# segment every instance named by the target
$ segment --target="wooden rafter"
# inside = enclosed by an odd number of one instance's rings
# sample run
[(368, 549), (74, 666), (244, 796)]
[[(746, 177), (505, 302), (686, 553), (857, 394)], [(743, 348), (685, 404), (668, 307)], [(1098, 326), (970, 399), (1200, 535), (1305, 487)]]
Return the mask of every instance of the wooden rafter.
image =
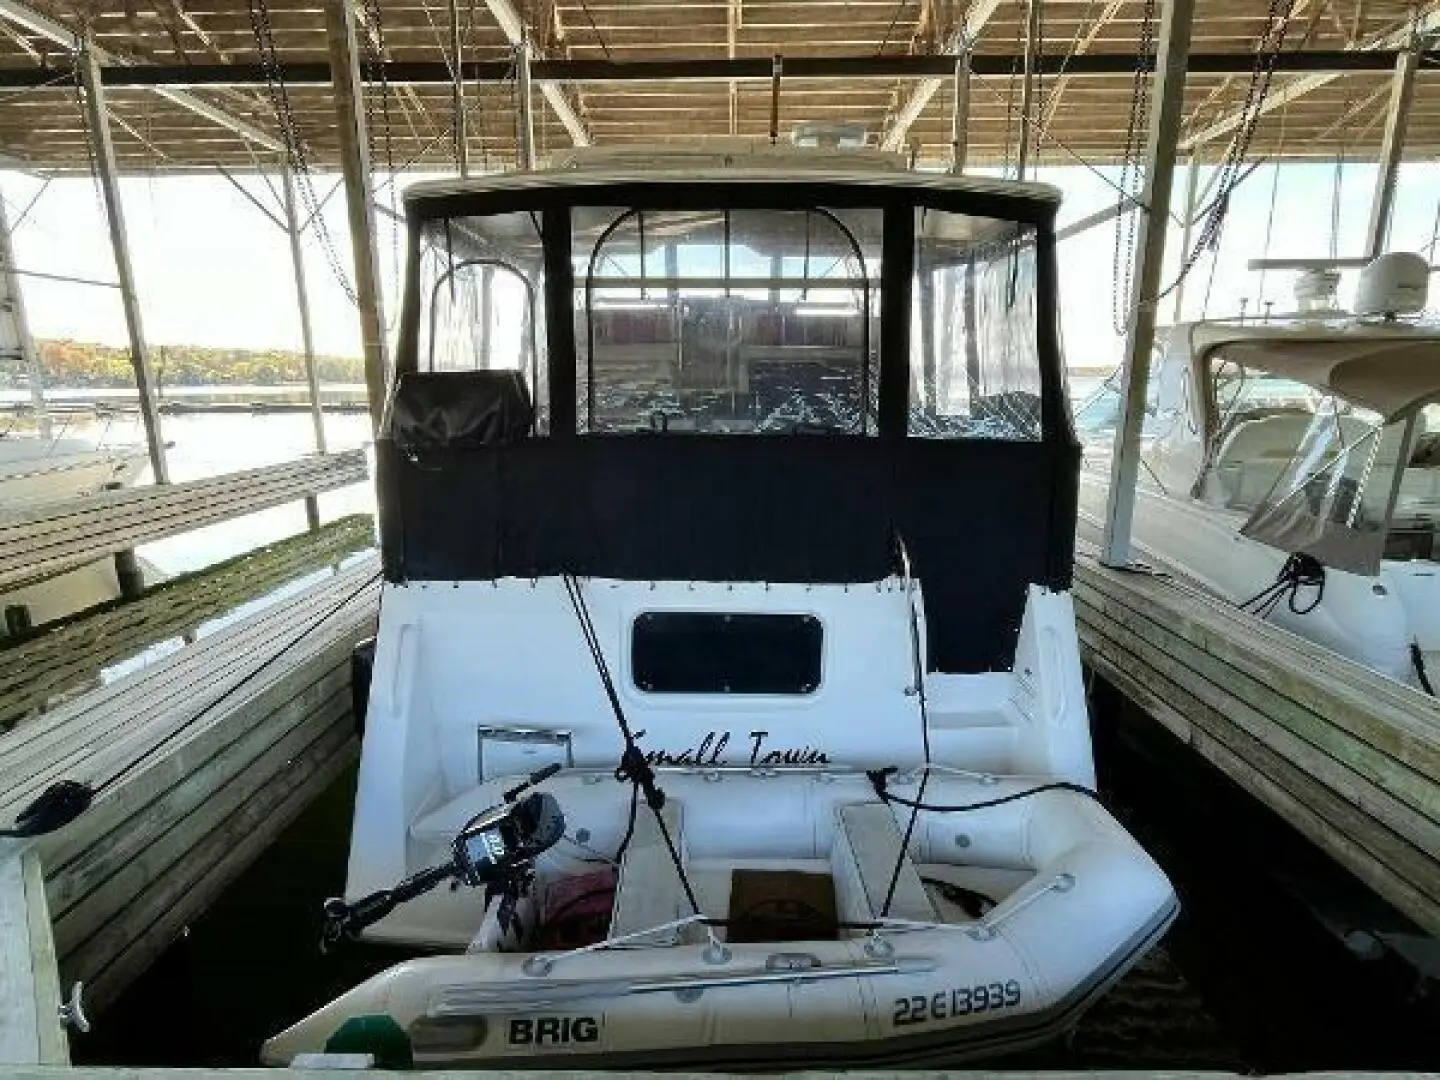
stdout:
[[(1105, 7), (1092, 24), (1075, 42), (1073, 50), (1074, 56), (1086, 53), (1117, 14), (1126, 0), (1108, 0)], [(1052, 124), (1068, 81), (1068, 76), (1061, 75), (1056, 81), (1045, 105), (1040, 126), (1040, 130), (1049, 130)]]

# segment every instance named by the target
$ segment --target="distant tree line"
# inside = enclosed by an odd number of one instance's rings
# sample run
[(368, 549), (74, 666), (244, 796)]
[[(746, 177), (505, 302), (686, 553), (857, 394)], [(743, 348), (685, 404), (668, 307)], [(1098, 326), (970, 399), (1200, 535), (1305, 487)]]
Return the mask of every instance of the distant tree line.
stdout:
[[(302, 384), (307, 380), (303, 355), (295, 351), (226, 349), (184, 345), (152, 345), (151, 363), (160, 386), (254, 385), (263, 386)], [(128, 348), (67, 340), (37, 340), (46, 385), (83, 388), (126, 388), (135, 385)], [(321, 356), (315, 360), (321, 383), (363, 383), (363, 360), (355, 357)], [(28, 385), (29, 376), (19, 356), (0, 355), (0, 388), (20, 388)]]

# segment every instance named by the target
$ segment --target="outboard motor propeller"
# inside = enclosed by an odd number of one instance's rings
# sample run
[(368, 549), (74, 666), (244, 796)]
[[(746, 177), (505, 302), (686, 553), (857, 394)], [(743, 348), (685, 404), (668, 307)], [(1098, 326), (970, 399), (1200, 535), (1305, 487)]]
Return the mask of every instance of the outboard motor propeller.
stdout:
[(383, 919), (398, 906), (430, 891), (445, 881), (486, 888), (488, 897), (497, 894), (513, 899), (527, 888), (533, 874), (533, 861), (559, 841), (565, 832), (565, 818), (557, 800), (547, 792), (524, 792), (559, 772), (558, 763), (532, 774), (525, 782), (504, 794), (504, 801), (477, 814), (455, 835), (451, 861), (421, 871), (388, 888), (349, 902), (337, 897), (325, 901), (321, 948), (323, 953), (345, 939), (355, 940), (365, 928)]

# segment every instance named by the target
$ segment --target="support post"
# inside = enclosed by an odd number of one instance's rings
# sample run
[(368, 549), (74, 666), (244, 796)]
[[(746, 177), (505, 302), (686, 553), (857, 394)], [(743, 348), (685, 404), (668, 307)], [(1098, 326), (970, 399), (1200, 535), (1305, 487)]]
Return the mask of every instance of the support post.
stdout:
[(971, 43), (967, 40), (962, 40), (956, 55), (951, 126), (951, 174), (961, 175), (967, 165), (971, 66)]
[(1390, 229), (1398, 170), (1404, 150), (1419, 58), (1418, 48), (1413, 47), (1400, 55), (1395, 66), (1378, 170), (1367, 229), (1366, 258), (1373, 259), (1383, 253)]
[(1156, 319), (1156, 307), (1164, 256), (1195, 0), (1167, 0), (1160, 29), (1155, 81), (1157, 85), (1147, 141), (1147, 168), (1137, 246), (1140, 262), (1134, 274), (1129, 307), (1131, 314), (1124, 365), (1122, 408), (1114, 440), (1105, 519), (1102, 562), (1115, 567), (1129, 563), (1132, 520), (1139, 463), (1140, 439)]
[[(308, 299), (308, 287), (303, 258), (301, 229), (299, 223), (293, 177), (288, 165), (282, 164), (281, 173), (286, 229), (291, 253), (294, 283), (302, 337), (303, 351), (317, 451), (322, 454), (327, 451), (323, 412)], [(307, 522), (311, 531), (319, 530), (320, 520), (317, 496), (312, 494), (305, 498)]]
[[(1182, 261), (1190, 251), (1195, 216), (1197, 211), (1199, 188), (1198, 181), (1200, 165), (1193, 151), (1188, 158), (1185, 202), (1182, 226), (1182, 235), (1180, 249)], [(1173, 306), (1172, 323), (1180, 323), (1183, 317), (1184, 278), (1177, 283), (1173, 296)]]
[(169, 483), (169, 477), (152, 372), (135, 285), (117, 176), (117, 170), (98, 58), (88, 39), (76, 59), (80, 63), (88, 132), (107, 218), (128, 336), (140, 407), (154, 479), (157, 484)]
[(386, 391), (387, 361), (373, 201), (373, 190), (354, 15), (349, 0), (326, 0), (327, 24), (339, 144), (353, 254), (355, 296), (360, 318), (368, 401), (373, 430), (378, 432)]
[(536, 167), (536, 159), (531, 72), (531, 53), (528, 33), (521, 37), (517, 53), (517, 87), (519, 99), (519, 113), (517, 118), (519, 126), (520, 165), (524, 169), (533, 171)]
[(463, 179), (469, 176), (468, 145), (463, 74), (463, 54), (459, 18), (459, 0), (449, 0), (449, 21), (451, 52), (453, 66), (452, 89), (452, 105), (456, 163), (460, 175)]
[[(494, 267), (488, 265), (481, 267), (480, 284), (481, 292), (480, 303), (481, 341), (480, 356), (482, 368), (488, 370), (492, 365), (493, 339), (493, 307)], [(522, 351), (529, 338), (522, 337)]]
[(0, 298), (0, 320), (4, 320), (3, 330), (0, 330), (0, 347), (17, 355), (28, 376), (31, 397), (39, 438), (49, 441), (53, 434), (51, 420), (44, 397), (44, 374), (36, 346), (30, 330), (19, 278), (14, 272), (15, 261), (9, 221), (3, 200), (0, 200), (0, 269), (4, 275), (4, 296)]
[(1020, 136), (1017, 158), (1017, 180), (1023, 181), (1026, 177), (1031, 141), (1031, 121), (1034, 104), (1037, 57), (1041, 45), (1039, 20), (1042, 0), (1027, 0), (1027, 15), (1021, 109), (1019, 130)]

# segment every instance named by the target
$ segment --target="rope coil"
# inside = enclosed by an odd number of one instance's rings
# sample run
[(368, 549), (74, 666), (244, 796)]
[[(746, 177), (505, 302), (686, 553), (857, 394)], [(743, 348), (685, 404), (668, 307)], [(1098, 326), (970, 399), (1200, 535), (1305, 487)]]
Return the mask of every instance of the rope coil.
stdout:
[[(1325, 566), (1309, 553), (1297, 552), (1289, 556), (1277, 575), (1274, 582), (1237, 606), (1267, 619), (1283, 599), (1293, 614), (1305, 615), (1315, 610), (1323, 600), (1326, 580)], [(1309, 603), (1302, 606), (1299, 600), (1300, 589), (1313, 588), (1315, 592)]]

